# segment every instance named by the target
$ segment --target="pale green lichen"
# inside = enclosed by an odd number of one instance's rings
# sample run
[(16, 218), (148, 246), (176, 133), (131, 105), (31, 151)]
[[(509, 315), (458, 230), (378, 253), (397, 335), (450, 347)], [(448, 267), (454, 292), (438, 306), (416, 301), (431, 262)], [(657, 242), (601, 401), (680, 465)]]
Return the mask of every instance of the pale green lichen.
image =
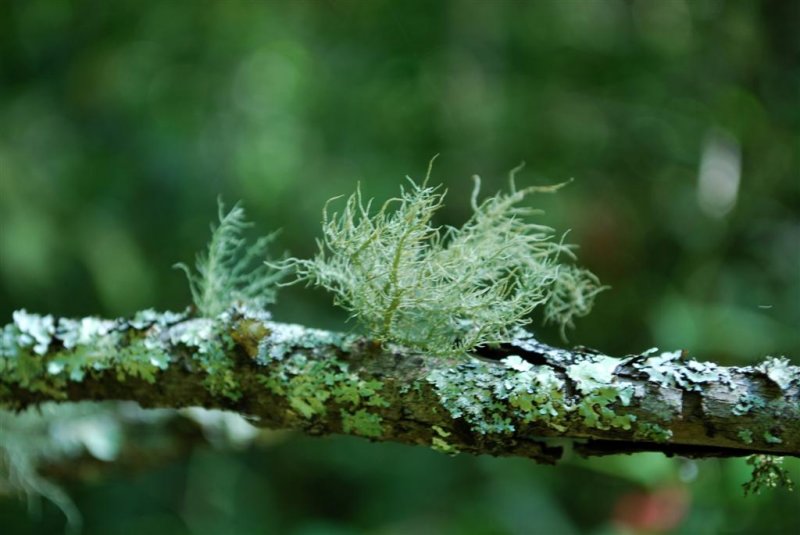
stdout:
[(754, 436), (753, 432), (749, 429), (741, 429), (737, 434), (738, 438), (744, 443), (748, 445), (752, 444), (754, 441)]
[(206, 252), (199, 254), (196, 260), (196, 272), (192, 272), (186, 264), (181, 263), (174, 265), (185, 272), (195, 306), (202, 316), (213, 319), (236, 303), (244, 303), (261, 309), (274, 302), (277, 284), (284, 275), (283, 270), (266, 263), (268, 246), (275, 234), (260, 238), (254, 243), (248, 246), (241, 234), (253, 224), (246, 221), (244, 209), (237, 204), (226, 214), (221, 199), (218, 204), (219, 218), (219, 227), (212, 226), (212, 236)]
[(634, 436), (639, 439), (645, 440), (649, 440), (660, 443), (667, 442), (671, 440), (673, 436), (673, 432), (669, 429), (667, 429), (656, 423), (644, 422), (640, 422), (636, 424), (636, 428)]
[(43, 315), (29, 314), (24, 309), (13, 312), (12, 316), (14, 324), (17, 330), (17, 343), (20, 348), (32, 348), (33, 352), (38, 355), (44, 355), (47, 351), (55, 333), (55, 325), (53, 316), (49, 315), (41, 316)]
[[(706, 384), (732, 384), (731, 371), (714, 363), (702, 363), (695, 360), (683, 361), (683, 352), (679, 351), (673, 352), (664, 352), (659, 355), (632, 359), (632, 366), (646, 374), (650, 381), (666, 387), (679, 388), (688, 391), (700, 392)], [(648, 356), (644, 353), (641, 357)]]
[(22, 311), (14, 314), (14, 323), (5, 326), (0, 337), (0, 370), (6, 383), (15, 383), (30, 390), (46, 393), (56, 399), (65, 398), (64, 390), (68, 381), (82, 382), (87, 373), (111, 370), (121, 382), (130, 376), (154, 383), (159, 372), (167, 369), (172, 360), (171, 347), (180, 344), (192, 349), (192, 359), (206, 374), (205, 385), (213, 394), (238, 399), (241, 395), (233, 374), (233, 363), (229, 357), (233, 342), (228, 334), (229, 325), (221, 319), (215, 322), (203, 319), (185, 321), (185, 314), (163, 313), (147, 310), (139, 313), (131, 320), (106, 320), (87, 318), (79, 320), (59, 319), (57, 323), (49, 316), (40, 316)]
[[(434, 370), (426, 378), (435, 388), (441, 404), (454, 419), (462, 418), (470, 424), (474, 431), (481, 434), (506, 433), (513, 433), (515, 429), (511, 415), (513, 411), (508, 400), (508, 386), (513, 392), (522, 384), (515, 382), (502, 383), (505, 373), (496, 366), (490, 366), (480, 361), (469, 361), (453, 367)], [(522, 391), (529, 396), (534, 395), (533, 384)], [(501, 387), (504, 392), (494, 392)]]
[(762, 363), (755, 367), (756, 370), (764, 374), (783, 391), (787, 390), (794, 384), (800, 384), (800, 370), (796, 367), (791, 365), (789, 359), (782, 357), (767, 357)]
[(605, 386), (595, 390), (581, 399), (577, 406), (578, 412), (582, 417), (585, 426), (601, 430), (608, 430), (614, 428), (620, 428), (624, 430), (630, 430), (637, 419), (635, 415), (617, 412), (617, 406), (629, 406), (631, 397), (628, 390), (613, 386)]
[(160, 347), (154, 347), (154, 344), (148, 344), (146, 340), (136, 340), (129, 345), (118, 349), (117, 365), (116, 367), (118, 380), (124, 381), (126, 377), (137, 377), (146, 381), (151, 384), (155, 383), (158, 371), (166, 370), (171, 360), (170, 355)]
[(784, 441), (780, 437), (775, 434), (770, 430), (766, 430), (763, 434), (764, 441), (769, 444), (780, 444)]
[[(285, 398), (292, 410), (306, 420), (326, 415), (332, 403), (342, 407), (343, 415), (347, 413), (347, 418), (343, 417), (343, 423), (359, 431), (360, 434), (370, 433), (379, 429), (380, 415), (365, 410), (369, 407), (378, 408), (388, 407), (389, 403), (381, 394), (383, 382), (375, 380), (368, 381), (349, 371), (347, 363), (332, 358), (322, 359), (310, 359), (302, 353), (293, 353), (287, 357), (272, 362), (271, 368), (267, 374), (259, 376), (259, 381), (269, 390), (275, 394)], [(370, 434), (364, 436), (380, 436)]]
[(169, 311), (161, 312), (151, 309), (144, 309), (146, 310), (137, 311), (132, 319), (127, 320), (127, 324), (138, 330), (146, 330), (154, 327), (158, 329), (162, 330), (188, 319), (188, 314), (185, 312), (178, 313)]
[[(32, 391), (44, 392), (58, 399), (65, 398), (63, 388), (67, 380), (81, 381), (86, 370), (92, 368), (104, 369), (108, 364), (109, 356), (95, 357), (94, 353), (86, 350), (94, 344), (114, 344), (119, 336), (113, 331), (114, 323), (89, 317), (81, 321), (59, 320), (57, 325), (53, 317), (30, 314), (23, 310), (13, 313), (14, 322), (3, 327), (2, 345), (0, 349), (0, 372), (5, 383), (15, 383)], [(57, 351), (49, 351), (54, 346), (62, 348)]]
[(633, 384), (617, 382), (614, 372), (621, 362), (616, 358), (599, 355), (590, 357), (568, 367), (566, 371), (567, 376), (574, 382), (577, 390), (584, 396), (578, 406), (578, 412), (583, 418), (584, 425), (603, 430), (614, 428), (630, 429), (632, 424), (637, 418), (631, 414), (618, 414), (613, 407), (618, 404), (625, 406), (629, 406), (634, 393)]
[(360, 409), (354, 412), (350, 412), (343, 409), (340, 412), (342, 419), (342, 427), (344, 432), (350, 434), (354, 434), (370, 438), (380, 438), (384, 433), (382, 425), (382, 417), (378, 414), (372, 413), (364, 409)]
[(455, 354), (486, 344), (511, 341), (515, 329), (531, 321), (527, 318), (533, 309), (543, 306), (546, 319), (568, 326), (574, 318), (588, 313), (595, 296), (603, 289), (593, 274), (578, 268), (558, 265), (559, 256), (572, 256), (571, 247), (556, 240), (552, 229), (525, 220), (536, 211), (519, 205), (530, 193), (555, 191), (559, 187), (531, 187), (517, 191), (512, 174), (509, 194), (498, 194), (478, 203), (480, 181), (477, 177), (472, 197), (473, 215), (462, 228), (433, 226), (432, 218), (443, 205), (444, 194), (439, 188), (427, 186), (428, 177), (419, 185), (409, 178), (409, 186), (401, 189), (400, 196), (389, 200), (375, 213), (371, 213), (371, 201), (364, 202), (359, 189), (348, 198), (341, 213), (323, 213), (323, 239), (319, 241), (319, 251), (315, 259), (292, 259), (281, 265), (295, 268), (298, 279), (334, 292), (335, 303), (344, 307), (379, 341), (396, 343), (436, 354)]
[(63, 318), (59, 319), (55, 334), (58, 339), (60, 339), (65, 349), (72, 349), (79, 345), (88, 345), (93, 344), (107, 335), (116, 328), (116, 323), (113, 321), (90, 317), (86, 317), (78, 320)]
[(766, 405), (765, 401), (761, 398), (745, 391), (746, 392), (741, 392), (736, 404), (732, 410), (733, 415), (741, 416), (749, 413), (753, 410), (759, 410), (765, 407)]
[(262, 339), (256, 359), (260, 364), (267, 364), (273, 360), (282, 360), (285, 355), (296, 349), (305, 349), (312, 350), (323, 347), (336, 347), (345, 352), (351, 343), (355, 341), (356, 337), (333, 332), (315, 329), (293, 324), (264, 323), (270, 334)]
[(431, 438), (431, 448), (436, 451), (450, 455), (455, 455), (459, 453), (459, 451), (457, 447), (451, 444), (446, 440), (452, 433), (446, 431), (441, 427), (437, 425), (433, 425), (432, 428), (435, 434)]
[(595, 390), (606, 386), (614, 380), (614, 373), (620, 362), (618, 359), (605, 356), (597, 356), (584, 359), (568, 367), (566, 373), (568, 377), (574, 381), (578, 390), (583, 393), (588, 394)]
[(433, 385), (441, 404), (454, 419), (463, 418), (478, 434), (512, 434), (522, 425), (534, 423), (562, 432), (568, 428), (570, 419), (575, 415), (588, 427), (603, 430), (615, 428), (630, 430), (636, 419), (633, 414), (620, 412), (618, 408), (630, 405), (634, 391), (633, 386), (626, 383), (615, 384), (610, 374), (616, 366), (602, 357), (577, 364), (567, 372), (568, 378), (576, 382), (577, 395), (568, 398), (565, 393), (565, 381), (550, 366), (535, 366), (523, 360), (519, 356), (513, 355), (503, 360), (504, 368), (476, 360), (460, 363), (453, 367), (434, 370), (427, 375), (428, 382)]
[(193, 362), (197, 363), (206, 374), (203, 384), (213, 395), (220, 395), (235, 400), (240, 399), (242, 394), (233, 372), (234, 363), (230, 357), (230, 353), (235, 344), (230, 334), (231, 326), (224, 320), (228, 317), (221, 315), (216, 321), (205, 318), (197, 318), (183, 322), (171, 328), (168, 332), (169, 339), (174, 344), (181, 344), (195, 350), (192, 354)]

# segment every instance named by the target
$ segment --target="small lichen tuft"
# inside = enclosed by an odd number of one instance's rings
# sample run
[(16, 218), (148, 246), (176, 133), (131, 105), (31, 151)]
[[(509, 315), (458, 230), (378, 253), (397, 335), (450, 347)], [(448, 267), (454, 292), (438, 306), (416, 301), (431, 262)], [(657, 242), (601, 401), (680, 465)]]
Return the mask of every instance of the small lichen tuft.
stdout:
[(184, 271), (187, 277), (195, 306), (201, 315), (207, 318), (214, 318), (236, 303), (245, 303), (258, 308), (262, 308), (274, 302), (277, 284), (284, 275), (283, 270), (267, 263), (267, 247), (274, 238), (274, 234), (259, 238), (254, 244), (247, 245), (242, 233), (253, 224), (246, 221), (244, 209), (237, 204), (226, 214), (221, 199), (219, 205), (219, 227), (212, 226), (212, 236), (206, 252), (197, 256), (195, 273), (185, 263), (179, 263), (174, 266)]

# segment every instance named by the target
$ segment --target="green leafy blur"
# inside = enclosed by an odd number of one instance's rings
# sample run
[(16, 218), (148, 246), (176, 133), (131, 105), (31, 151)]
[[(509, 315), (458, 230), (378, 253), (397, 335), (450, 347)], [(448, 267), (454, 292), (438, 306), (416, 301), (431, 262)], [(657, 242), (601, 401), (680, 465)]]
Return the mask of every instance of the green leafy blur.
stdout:
[[(459, 226), (469, 217), (471, 175), (480, 174), (487, 194), (503, 189), (508, 171), (524, 159), (528, 165), (517, 177), (519, 187), (574, 181), (558, 195), (539, 197), (544, 222), (579, 246), (580, 262), (613, 288), (598, 296), (594, 313), (578, 322), (569, 341), (620, 355), (659, 345), (734, 366), (784, 354), (800, 364), (800, 43), (796, 32), (800, 2), (697, 0), (425, 1), (353, 0), (88, 3), (63, 0), (11, 0), (0, 3), (0, 316), (7, 322), (15, 308), (66, 316), (126, 316), (146, 307), (181, 310), (192, 301), (182, 274), (169, 267), (203, 249), (218, 197), (243, 200), (256, 237), (281, 228), (270, 249), (306, 258), (314, 255), (324, 201), (360, 185), (365, 197), (390, 198), (407, 175), (421, 179), (433, 154), (440, 153), (432, 178), (449, 189), (438, 223)], [(800, 531), (796, 496), (777, 489), (743, 499), (741, 487), (752, 469), (742, 460), (697, 462), (651, 455), (568, 461), (558, 468), (541, 467), (520, 459), (450, 457), (428, 450), (340, 437), (322, 439), (276, 434), (268, 443), (236, 453), (200, 446), (183, 459), (136, 472), (104, 472), (102, 477), (65, 483), (84, 519), (85, 533), (211, 534), (284, 533), (304, 534), (399, 533), (463, 534), (783, 533)], [(335, 329), (353, 328), (324, 291), (294, 287), (282, 289), (272, 310), (276, 319)], [(52, 504), (42, 503), (38, 513), (12, 497), (0, 497), (2, 533), (59, 533), (64, 519)], [(536, 328), (538, 337), (560, 344), (557, 328)], [(783, 466), (799, 481), (800, 463), (788, 458)]]

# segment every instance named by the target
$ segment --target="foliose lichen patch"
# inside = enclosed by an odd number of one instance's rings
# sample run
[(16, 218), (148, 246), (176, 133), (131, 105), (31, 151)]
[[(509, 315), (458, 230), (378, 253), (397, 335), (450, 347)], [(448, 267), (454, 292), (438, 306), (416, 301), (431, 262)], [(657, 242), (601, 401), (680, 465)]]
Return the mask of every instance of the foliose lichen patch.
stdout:
[(376, 438), (383, 435), (382, 418), (378, 413), (368, 409), (389, 407), (389, 402), (381, 393), (384, 385), (382, 381), (361, 379), (357, 374), (350, 372), (347, 363), (333, 357), (316, 359), (311, 359), (305, 353), (294, 352), (286, 356), (275, 357), (265, 375), (260, 376), (259, 380), (269, 391), (286, 399), (291, 409), (302, 419), (311, 421), (318, 417), (327, 416), (332, 406), (340, 407), (340, 414), (344, 431), (368, 437)]
[(651, 382), (667, 387), (680, 388), (686, 391), (702, 391), (704, 385), (711, 384), (732, 384), (731, 369), (722, 367), (714, 363), (703, 363), (695, 360), (683, 361), (683, 352), (679, 351), (673, 352), (666, 352), (646, 358), (633, 360), (632, 366), (645, 374)]
[[(566, 430), (571, 420), (577, 418), (587, 427), (604, 430), (615, 428), (629, 430), (636, 419), (635, 414), (620, 412), (619, 408), (629, 406), (634, 393), (633, 385), (616, 379), (612, 374), (620, 361), (606, 356), (588, 356), (583, 360), (566, 367), (564, 373), (557, 373), (552, 367), (534, 365), (513, 354), (502, 361), (504, 366), (492, 365), (476, 360), (459, 364), (452, 368), (433, 370), (426, 378), (434, 387), (440, 402), (448, 411), (452, 418), (463, 418), (478, 434), (512, 434), (524, 425), (534, 423), (562, 432)], [(566, 395), (566, 381), (572, 381), (577, 394), (570, 396)]]
[(785, 357), (769, 357), (754, 368), (765, 375), (784, 392), (794, 385), (800, 385), (800, 368), (791, 365), (789, 359)]

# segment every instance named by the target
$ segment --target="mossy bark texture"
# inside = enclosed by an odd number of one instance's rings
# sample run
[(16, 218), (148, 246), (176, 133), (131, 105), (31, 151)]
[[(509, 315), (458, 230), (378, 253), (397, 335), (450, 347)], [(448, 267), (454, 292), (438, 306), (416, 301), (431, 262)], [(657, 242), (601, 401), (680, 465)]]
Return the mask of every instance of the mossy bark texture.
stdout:
[(197, 406), (235, 411), (264, 428), (296, 429), (314, 435), (341, 433), (430, 447), (443, 452), (525, 456), (541, 462), (557, 462), (567, 448), (583, 456), (654, 451), (691, 457), (736, 456), (755, 453), (800, 456), (800, 369), (781, 358), (769, 358), (757, 366), (727, 367), (695, 361), (678, 352), (651, 351), (618, 359), (585, 349), (566, 350), (543, 345), (521, 330), (513, 343), (484, 348), (469, 355), (444, 358), (389, 345), (382, 346), (363, 338), (274, 322), (265, 312), (234, 308), (213, 319), (192, 318), (185, 314), (142, 312), (129, 320), (61, 319), (18, 312), (0, 332), (0, 405), (16, 410), (47, 401), (132, 400), (144, 407), (179, 408)]

